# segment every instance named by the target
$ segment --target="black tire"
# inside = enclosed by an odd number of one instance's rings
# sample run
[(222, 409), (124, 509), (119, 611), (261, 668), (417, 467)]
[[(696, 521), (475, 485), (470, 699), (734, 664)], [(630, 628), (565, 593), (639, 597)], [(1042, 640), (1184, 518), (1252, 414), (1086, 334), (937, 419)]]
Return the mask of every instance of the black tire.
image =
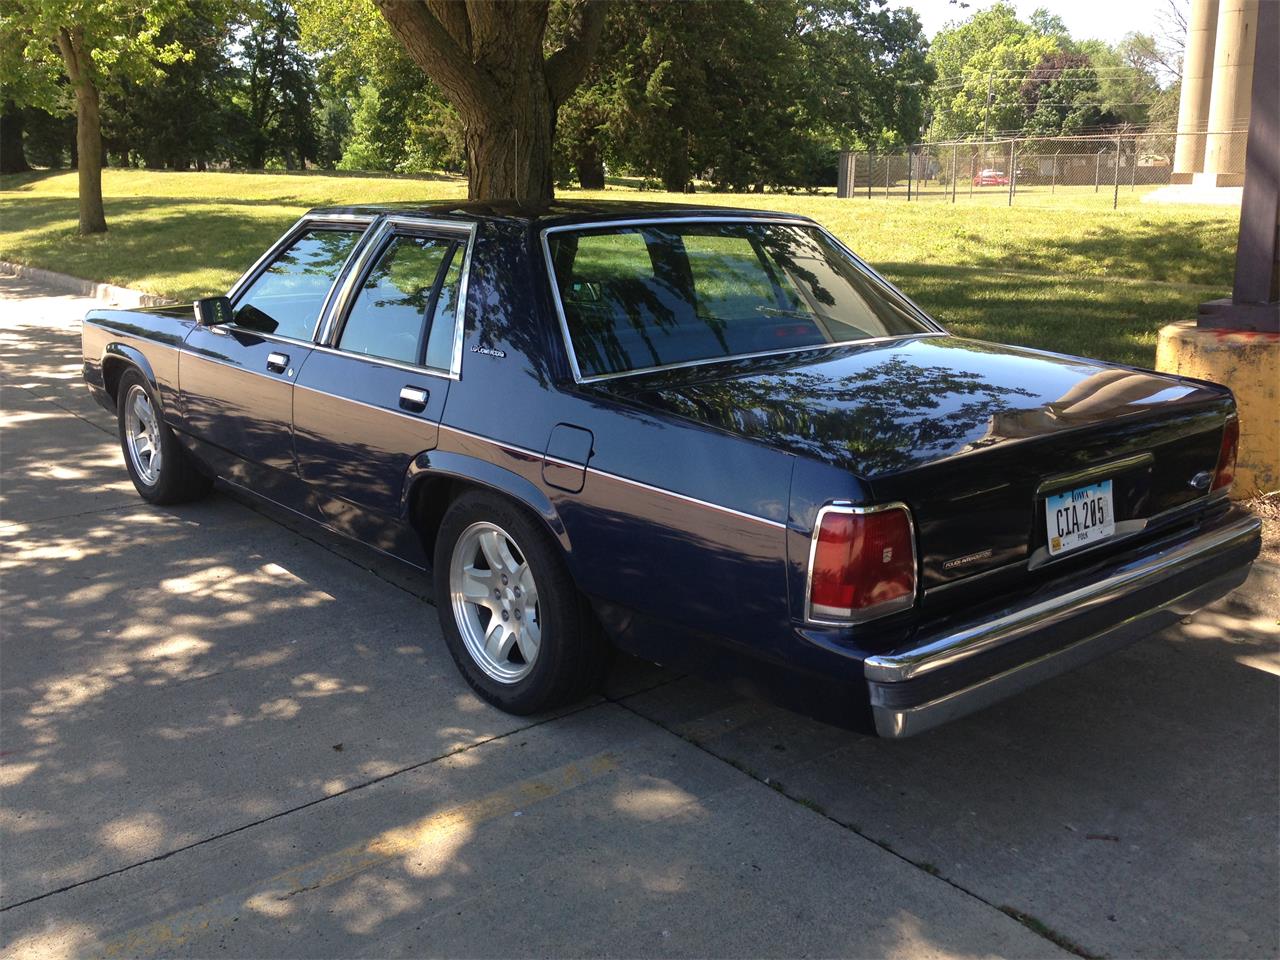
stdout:
[[(194, 500), (207, 496), (212, 486), (212, 479), (200, 469), (159, 414), (160, 406), (146, 378), (137, 369), (130, 369), (121, 376), (117, 390), (117, 419), (118, 433), (126, 468), (135, 487), (142, 498), (154, 504), (172, 504)], [(128, 410), (139, 390), (145, 396), (154, 414), (155, 430), (159, 443), (160, 461), (154, 477), (144, 473), (130, 448)]]
[[(540, 522), (520, 507), (499, 496), (483, 492), (467, 492), (450, 505), (440, 525), (434, 550), (433, 579), (439, 621), (452, 657), (469, 685), (485, 700), (508, 713), (526, 715), (549, 710), (580, 699), (600, 686), (612, 652), (604, 638), (589, 605), (576, 587), (559, 548)], [(536, 581), (537, 609), (541, 640), (526, 676), (503, 683), (486, 672), (469, 650), (457, 617), (451, 586), (451, 564), (460, 540), (477, 524), (493, 524), (509, 534)]]

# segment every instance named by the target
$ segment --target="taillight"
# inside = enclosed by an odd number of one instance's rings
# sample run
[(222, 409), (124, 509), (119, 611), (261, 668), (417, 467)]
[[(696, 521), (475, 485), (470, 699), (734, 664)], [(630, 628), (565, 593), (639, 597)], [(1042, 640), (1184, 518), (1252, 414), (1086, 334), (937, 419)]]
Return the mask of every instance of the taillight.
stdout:
[(910, 514), (905, 504), (893, 504), (879, 507), (828, 506), (820, 509), (811, 547), (808, 618), (815, 621), (860, 622), (910, 607), (914, 603), (916, 570), (913, 532)]
[(1239, 420), (1234, 416), (1226, 421), (1225, 425), (1213, 482), (1211, 487), (1212, 491), (1229, 488), (1234, 480), (1239, 446)]

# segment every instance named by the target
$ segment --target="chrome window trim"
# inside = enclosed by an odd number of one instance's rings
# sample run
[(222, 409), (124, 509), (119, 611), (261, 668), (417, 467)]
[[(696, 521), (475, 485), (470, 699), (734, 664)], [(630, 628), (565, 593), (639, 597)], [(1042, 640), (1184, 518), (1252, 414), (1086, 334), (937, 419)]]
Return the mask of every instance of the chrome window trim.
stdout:
[[(479, 224), (394, 214), (383, 217), (353, 254), (360, 254), (344, 270), (321, 315), (316, 337), (316, 349), (349, 357), (356, 357), (386, 364), (413, 372), (460, 380), (467, 302), (471, 265)], [(444, 234), (464, 244), (463, 257), (455, 315), (450, 366), (447, 370), (343, 351), (334, 343), (340, 318), (345, 318), (359, 292), (356, 288), (386, 246), (390, 238), (396, 235), (424, 232)]]
[[(908, 297), (880, 275), (823, 226), (808, 218), (797, 215), (776, 214), (767, 216), (731, 215), (719, 216), (655, 217), (620, 220), (591, 221), (547, 227), (541, 230), (540, 238), (546, 275), (557, 314), (561, 335), (575, 383), (584, 384), (654, 372), (837, 347), (933, 336), (948, 336), (947, 332)], [(913, 333), (835, 342), (737, 355), (706, 358), (616, 372), (583, 376), (577, 359), (559, 289), (549, 243), (549, 235), (564, 232), (586, 233), (632, 227), (660, 225), (670, 223), (743, 223), (799, 226), (815, 229), (848, 257), (853, 265), (902, 299), (928, 329)]]
[(314, 349), (315, 345), (313, 341), (294, 338), (271, 333), (270, 334), (257, 331), (245, 327), (217, 325), (204, 328), (210, 332), (223, 336), (233, 336), (233, 331), (246, 335), (270, 341), (301, 346), (310, 349)]
[[(369, 228), (378, 218), (372, 215), (338, 214), (308, 214), (304, 215), (286, 230), (233, 284), (226, 294), (234, 309), (236, 302), (269, 265), (303, 233), (315, 225), (332, 229), (350, 227), (354, 231), (360, 227), (357, 240), (326, 294), (312, 332), (312, 341), (307, 341), (285, 337), (276, 337), (287, 342), (310, 344), (316, 342), (324, 318), (333, 298), (336, 286), (340, 283), (353, 260), (360, 252), (369, 232)], [(261, 336), (267, 336), (245, 328), (236, 327)]]
[[(811, 534), (805, 585), (804, 612), (805, 622), (813, 625), (846, 627), (863, 623), (912, 608), (918, 600), (921, 583), (917, 534), (912, 513), (908, 505), (900, 501), (864, 506), (854, 505), (846, 501), (833, 501), (822, 506), (817, 512)], [(900, 510), (906, 513), (912, 547), (913, 575), (913, 589), (911, 594), (905, 597), (881, 603), (862, 611), (854, 610), (850, 619), (830, 619), (813, 616), (811, 599), (814, 564), (819, 533), (823, 518), (830, 513), (839, 513), (851, 515), (863, 515), (885, 512), (891, 510)]]
[(360, 354), (317, 343), (311, 348), (317, 352), (353, 359), (357, 359), (382, 366), (390, 367), (417, 375), (427, 376), (447, 380), (455, 380), (460, 379), (448, 371), (437, 368), (413, 365), (387, 358), (376, 357), (372, 355)]
[(581, 384), (588, 384), (628, 377), (719, 363), (732, 363), (737, 361), (823, 350), (836, 347), (891, 342), (906, 339), (918, 339), (924, 337), (946, 336), (947, 334), (935, 332), (924, 332), (863, 339), (854, 341), (845, 341), (826, 343), (796, 348), (781, 348), (774, 350), (695, 360), (589, 376), (576, 380)]

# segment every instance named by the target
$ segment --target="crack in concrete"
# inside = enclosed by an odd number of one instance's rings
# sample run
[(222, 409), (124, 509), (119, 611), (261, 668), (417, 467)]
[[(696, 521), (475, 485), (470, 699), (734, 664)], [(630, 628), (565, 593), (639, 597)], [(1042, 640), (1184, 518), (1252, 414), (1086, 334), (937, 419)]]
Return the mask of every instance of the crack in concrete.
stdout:
[(605, 699), (673, 736), (683, 740), (709, 756), (737, 770), (744, 775), (798, 805), (875, 845), (892, 856), (948, 885), (954, 889), (993, 910), (1008, 916), (1044, 940), (1087, 960), (1103, 960), (1096, 955), (1088, 953), (1061, 935), (1048, 935), (1041, 929), (1044, 925), (1026, 915), (1017, 915), (940, 873), (934, 865), (916, 861), (896, 850), (886, 842), (874, 838), (852, 824), (847, 823), (832, 815), (810, 800), (787, 791), (782, 783), (766, 779), (726, 756), (717, 753), (697, 738), (683, 735), (662, 722), (639, 711), (624, 701), (647, 691), (637, 691), (616, 699)]

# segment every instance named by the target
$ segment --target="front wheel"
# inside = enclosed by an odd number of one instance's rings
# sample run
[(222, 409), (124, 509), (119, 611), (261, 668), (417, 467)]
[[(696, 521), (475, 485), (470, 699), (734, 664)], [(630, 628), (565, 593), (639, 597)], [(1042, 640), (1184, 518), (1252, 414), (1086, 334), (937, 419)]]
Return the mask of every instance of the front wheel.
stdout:
[(609, 653), (589, 608), (575, 586), (554, 541), (526, 512), (498, 497), (484, 493), (468, 493), (453, 503), (442, 521), (435, 548), (434, 579), (437, 610), (448, 647), (462, 674), (481, 697), (504, 711), (521, 715), (547, 710), (582, 697), (600, 681)]
[(159, 407), (144, 377), (137, 370), (129, 370), (121, 378), (118, 388), (118, 432), (127, 469), (137, 491), (147, 501), (158, 504), (169, 504), (197, 499), (207, 494), (212, 486), (212, 479), (202, 473), (159, 414)]

